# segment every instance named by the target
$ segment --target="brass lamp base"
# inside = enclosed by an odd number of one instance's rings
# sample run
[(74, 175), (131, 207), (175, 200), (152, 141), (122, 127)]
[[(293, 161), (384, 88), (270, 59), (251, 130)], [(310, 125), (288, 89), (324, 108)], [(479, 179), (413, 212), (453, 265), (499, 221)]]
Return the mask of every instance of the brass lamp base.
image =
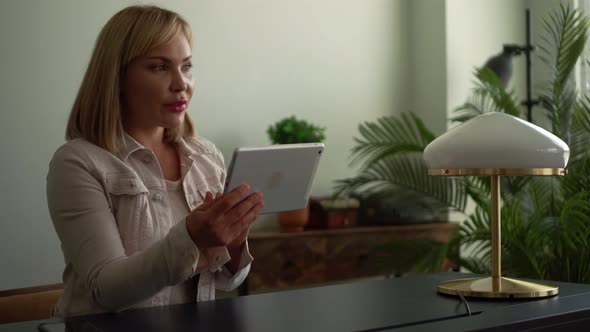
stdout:
[(491, 249), (492, 277), (471, 279), (462, 279), (443, 282), (438, 285), (438, 292), (456, 296), (458, 291), (462, 295), (471, 297), (490, 298), (539, 298), (553, 296), (558, 294), (558, 287), (501, 277), (501, 211), (500, 176), (562, 176), (566, 174), (566, 170), (562, 168), (474, 168), (433, 168), (429, 170), (429, 175), (442, 176), (491, 176), (491, 198), (490, 202), (491, 208)]
[(492, 276), (485, 278), (473, 278), (452, 280), (440, 283), (437, 288), (438, 292), (451, 295), (457, 295), (457, 290), (465, 296), (471, 297), (494, 298), (536, 298), (553, 296), (558, 294), (558, 287), (554, 286), (518, 280), (509, 278), (501, 277), (498, 289), (493, 290)]

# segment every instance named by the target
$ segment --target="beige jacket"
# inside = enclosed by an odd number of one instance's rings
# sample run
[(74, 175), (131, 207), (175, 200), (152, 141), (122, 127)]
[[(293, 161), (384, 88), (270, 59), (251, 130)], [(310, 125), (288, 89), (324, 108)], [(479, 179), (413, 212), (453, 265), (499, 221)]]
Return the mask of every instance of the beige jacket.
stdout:
[[(234, 276), (223, 266), (231, 259), (225, 247), (212, 248), (203, 253), (193, 243), (187, 231), (185, 220), (172, 220), (165, 182), (158, 163), (153, 153), (125, 134), (125, 147), (120, 155), (114, 155), (83, 139), (70, 140), (57, 150), (50, 164), (47, 180), (47, 196), (50, 215), (61, 243), (66, 265), (63, 275), (65, 290), (55, 310), (56, 315), (67, 316), (169, 304), (172, 288), (200, 274), (195, 301), (214, 299), (215, 289), (228, 290), (236, 288), (247, 276), (252, 258), (246, 245), (241, 257), (240, 270)], [(193, 210), (202, 203), (206, 192), (222, 192), (226, 173), (222, 155), (212, 143), (202, 138), (179, 142), (178, 147), (181, 164), (182, 186), (189, 209)]]

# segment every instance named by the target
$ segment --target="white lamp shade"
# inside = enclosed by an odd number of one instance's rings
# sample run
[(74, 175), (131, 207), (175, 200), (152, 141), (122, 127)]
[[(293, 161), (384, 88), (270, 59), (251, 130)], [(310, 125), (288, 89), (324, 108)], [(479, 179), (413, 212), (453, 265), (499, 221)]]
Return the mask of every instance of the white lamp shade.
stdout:
[(448, 169), (487, 168), (518, 169), (545, 168), (565, 168), (569, 158), (569, 148), (566, 143), (556, 136), (544, 129), (522, 119), (500, 112), (490, 112), (478, 116), (450, 130), (434, 140), (425, 148), (423, 156), (429, 169)]

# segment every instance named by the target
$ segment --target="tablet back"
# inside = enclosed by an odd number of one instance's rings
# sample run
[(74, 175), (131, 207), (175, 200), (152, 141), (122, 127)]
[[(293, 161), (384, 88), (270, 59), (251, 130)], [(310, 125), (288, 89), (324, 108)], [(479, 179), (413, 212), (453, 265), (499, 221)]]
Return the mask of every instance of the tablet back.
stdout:
[(264, 207), (260, 214), (302, 209), (306, 206), (317, 167), (324, 149), (324, 145), (320, 143), (305, 143), (301, 144), (290, 144), (274, 145), (266, 147), (248, 148), (239, 148), (235, 150), (229, 167), (224, 191), (229, 192), (245, 181), (251, 186), (251, 192), (262, 192), (264, 196)]

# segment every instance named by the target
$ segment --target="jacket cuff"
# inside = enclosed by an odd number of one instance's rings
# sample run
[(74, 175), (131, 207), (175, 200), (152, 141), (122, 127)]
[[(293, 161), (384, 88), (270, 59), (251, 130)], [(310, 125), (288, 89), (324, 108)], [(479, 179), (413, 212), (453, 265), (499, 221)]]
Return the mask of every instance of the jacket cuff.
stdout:
[(249, 250), (248, 242), (246, 241), (240, 257), (240, 263), (238, 271), (234, 274), (235, 273), (230, 272), (228, 268), (224, 266), (220, 272), (216, 273), (216, 288), (223, 291), (232, 291), (242, 283), (246, 278), (250, 270), (251, 264), (253, 258), (250, 253)]
[(206, 256), (202, 254), (192, 240), (188, 232), (185, 221), (184, 220), (171, 228), (168, 234), (168, 244), (169, 250), (166, 256), (169, 266), (174, 267), (173, 270), (179, 271), (182, 276), (181, 282), (182, 281), (186, 280), (206, 269), (208, 264)]
[[(236, 275), (239, 275), (242, 270), (249, 266), (254, 259), (250, 253), (249, 248), (248, 241), (246, 241), (240, 256), (240, 264), (235, 274)], [(223, 275), (229, 279), (231, 279), (235, 276), (231, 273), (228, 268), (224, 266), (222, 270), (221, 271)]]
[(231, 260), (231, 257), (226, 247), (224, 246), (217, 247), (213, 247), (205, 249), (205, 255), (209, 262), (208, 268), (210, 272), (216, 272), (221, 270), (225, 264)]

